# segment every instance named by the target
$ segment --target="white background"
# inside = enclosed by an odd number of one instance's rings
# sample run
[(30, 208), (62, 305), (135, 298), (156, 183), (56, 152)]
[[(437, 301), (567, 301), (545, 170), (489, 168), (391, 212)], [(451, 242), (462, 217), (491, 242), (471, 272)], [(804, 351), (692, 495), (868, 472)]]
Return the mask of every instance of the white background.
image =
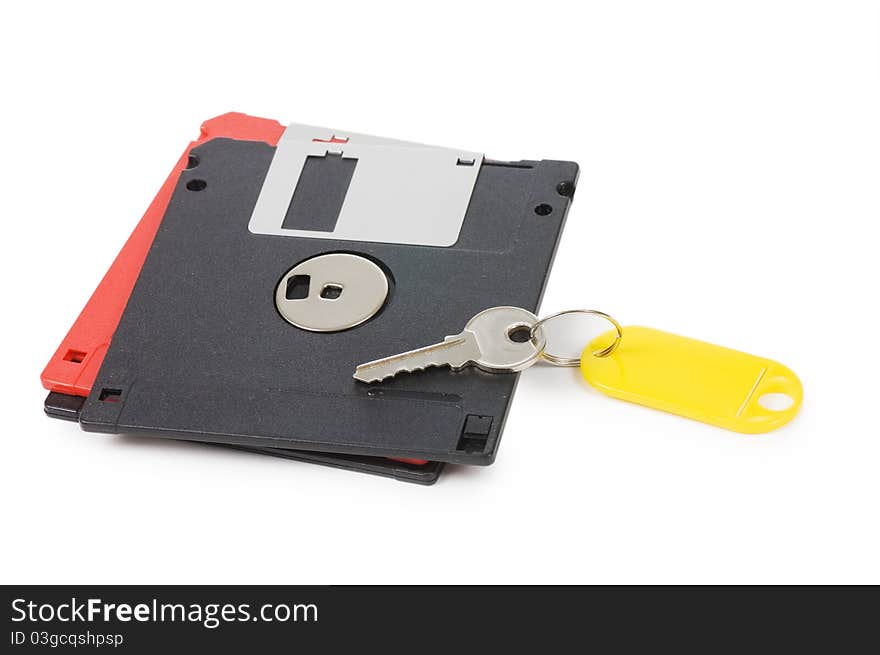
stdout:
[[(0, 581), (7, 583), (712, 582), (880, 582), (880, 436), (878, 406), (877, 228), (880, 212), (880, 9), (875, 2), (584, 3), (260, 3), (18, 3), (4, 8), (0, 29), (3, 98), (2, 377), (3, 410)], [(805, 385), (805, 405), (793, 424), (765, 436), (743, 436), (609, 399), (590, 390), (575, 371), (536, 367), (523, 374), (497, 461), (491, 468), (450, 468), (433, 488), (197, 445), (95, 435), (43, 416), (40, 372), (202, 120), (229, 110), (480, 151), (495, 159), (552, 158), (578, 161), (581, 180), (541, 310), (600, 307), (625, 322), (652, 325), (777, 359), (795, 369)]]

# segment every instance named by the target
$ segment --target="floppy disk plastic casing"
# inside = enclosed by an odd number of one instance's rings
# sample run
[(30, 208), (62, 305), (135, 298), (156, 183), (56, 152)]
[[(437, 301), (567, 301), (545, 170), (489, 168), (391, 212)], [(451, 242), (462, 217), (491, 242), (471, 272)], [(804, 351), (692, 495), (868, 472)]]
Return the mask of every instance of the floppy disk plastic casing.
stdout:
[[(203, 140), (189, 153), (199, 164), (180, 173), (150, 249), (79, 417), (84, 429), (206, 441), (253, 448), (281, 448), (360, 456), (401, 457), (484, 465), (493, 461), (516, 382), (516, 374), (490, 374), (471, 367), (456, 372), (435, 368), (364, 386), (350, 376), (357, 363), (437, 341), (460, 330), (471, 316), (491, 305), (512, 305), (537, 310), (578, 174), (576, 164), (550, 161), (495, 162), (482, 159), (457, 239), (449, 246), (357, 240), (251, 232), (248, 225), (276, 151), (267, 141), (216, 138)], [(348, 252), (376, 262), (387, 274), (392, 289), (381, 311), (356, 328), (330, 333), (314, 333), (293, 327), (280, 316), (272, 300), (277, 282), (291, 267), (318, 254)], [(416, 222), (424, 207), (406, 207)]]

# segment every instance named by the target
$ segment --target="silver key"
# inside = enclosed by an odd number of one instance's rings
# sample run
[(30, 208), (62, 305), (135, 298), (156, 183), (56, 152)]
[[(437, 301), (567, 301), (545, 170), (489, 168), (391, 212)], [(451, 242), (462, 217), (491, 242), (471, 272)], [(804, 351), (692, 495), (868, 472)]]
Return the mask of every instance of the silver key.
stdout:
[(490, 372), (513, 372), (523, 370), (539, 359), (544, 348), (544, 337), (539, 331), (533, 339), (528, 338), (528, 331), (537, 321), (537, 317), (530, 312), (517, 307), (501, 306), (484, 310), (473, 317), (459, 335), (449, 336), (439, 343), (359, 365), (355, 370), (354, 378), (365, 383), (380, 381), (402, 372), (410, 372), (436, 366), (450, 366), (455, 371), (471, 364)]

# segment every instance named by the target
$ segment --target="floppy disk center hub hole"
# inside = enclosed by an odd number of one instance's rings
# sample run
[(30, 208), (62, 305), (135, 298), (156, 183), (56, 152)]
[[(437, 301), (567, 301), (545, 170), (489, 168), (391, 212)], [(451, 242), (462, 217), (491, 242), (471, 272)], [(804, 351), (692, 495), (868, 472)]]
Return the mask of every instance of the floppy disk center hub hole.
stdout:
[(286, 285), (286, 292), (285, 296), (287, 300), (300, 300), (308, 298), (310, 286), (310, 276), (306, 275), (294, 275), (288, 278)]
[(320, 294), (321, 298), (325, 299), (332, 300), (338, 299), (341, 295), (343, 290), (343, 286), (338, 284), (329, 283), (324, 286)]
[(388, 278), (382, 268), (368, 258), (350, 253), (329, 253), (312, 257), (297, 264), (284, 275), (275, 290), (275, 303), (279, 313), (287, 322), (301, 329), (317, 332), (334, 332), (349, 329), (362, 324), (375, 316), (385, 303), (389, 292)]

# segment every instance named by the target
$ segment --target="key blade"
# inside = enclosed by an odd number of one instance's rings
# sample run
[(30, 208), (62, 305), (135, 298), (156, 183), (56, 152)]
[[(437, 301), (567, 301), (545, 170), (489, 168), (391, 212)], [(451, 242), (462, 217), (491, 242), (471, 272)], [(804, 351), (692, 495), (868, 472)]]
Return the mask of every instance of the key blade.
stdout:
[(367, 383), (380, 381), (403, 372), (411, 372), (432, 367), (449, 366), (456, 370), (476, 360), (480, 355), (479, 347), (473, 334), (469, 332), (464, 332), (458, 335), (446, 337), (443, 342), (358, 365), (354, 374), (355, 379)]

